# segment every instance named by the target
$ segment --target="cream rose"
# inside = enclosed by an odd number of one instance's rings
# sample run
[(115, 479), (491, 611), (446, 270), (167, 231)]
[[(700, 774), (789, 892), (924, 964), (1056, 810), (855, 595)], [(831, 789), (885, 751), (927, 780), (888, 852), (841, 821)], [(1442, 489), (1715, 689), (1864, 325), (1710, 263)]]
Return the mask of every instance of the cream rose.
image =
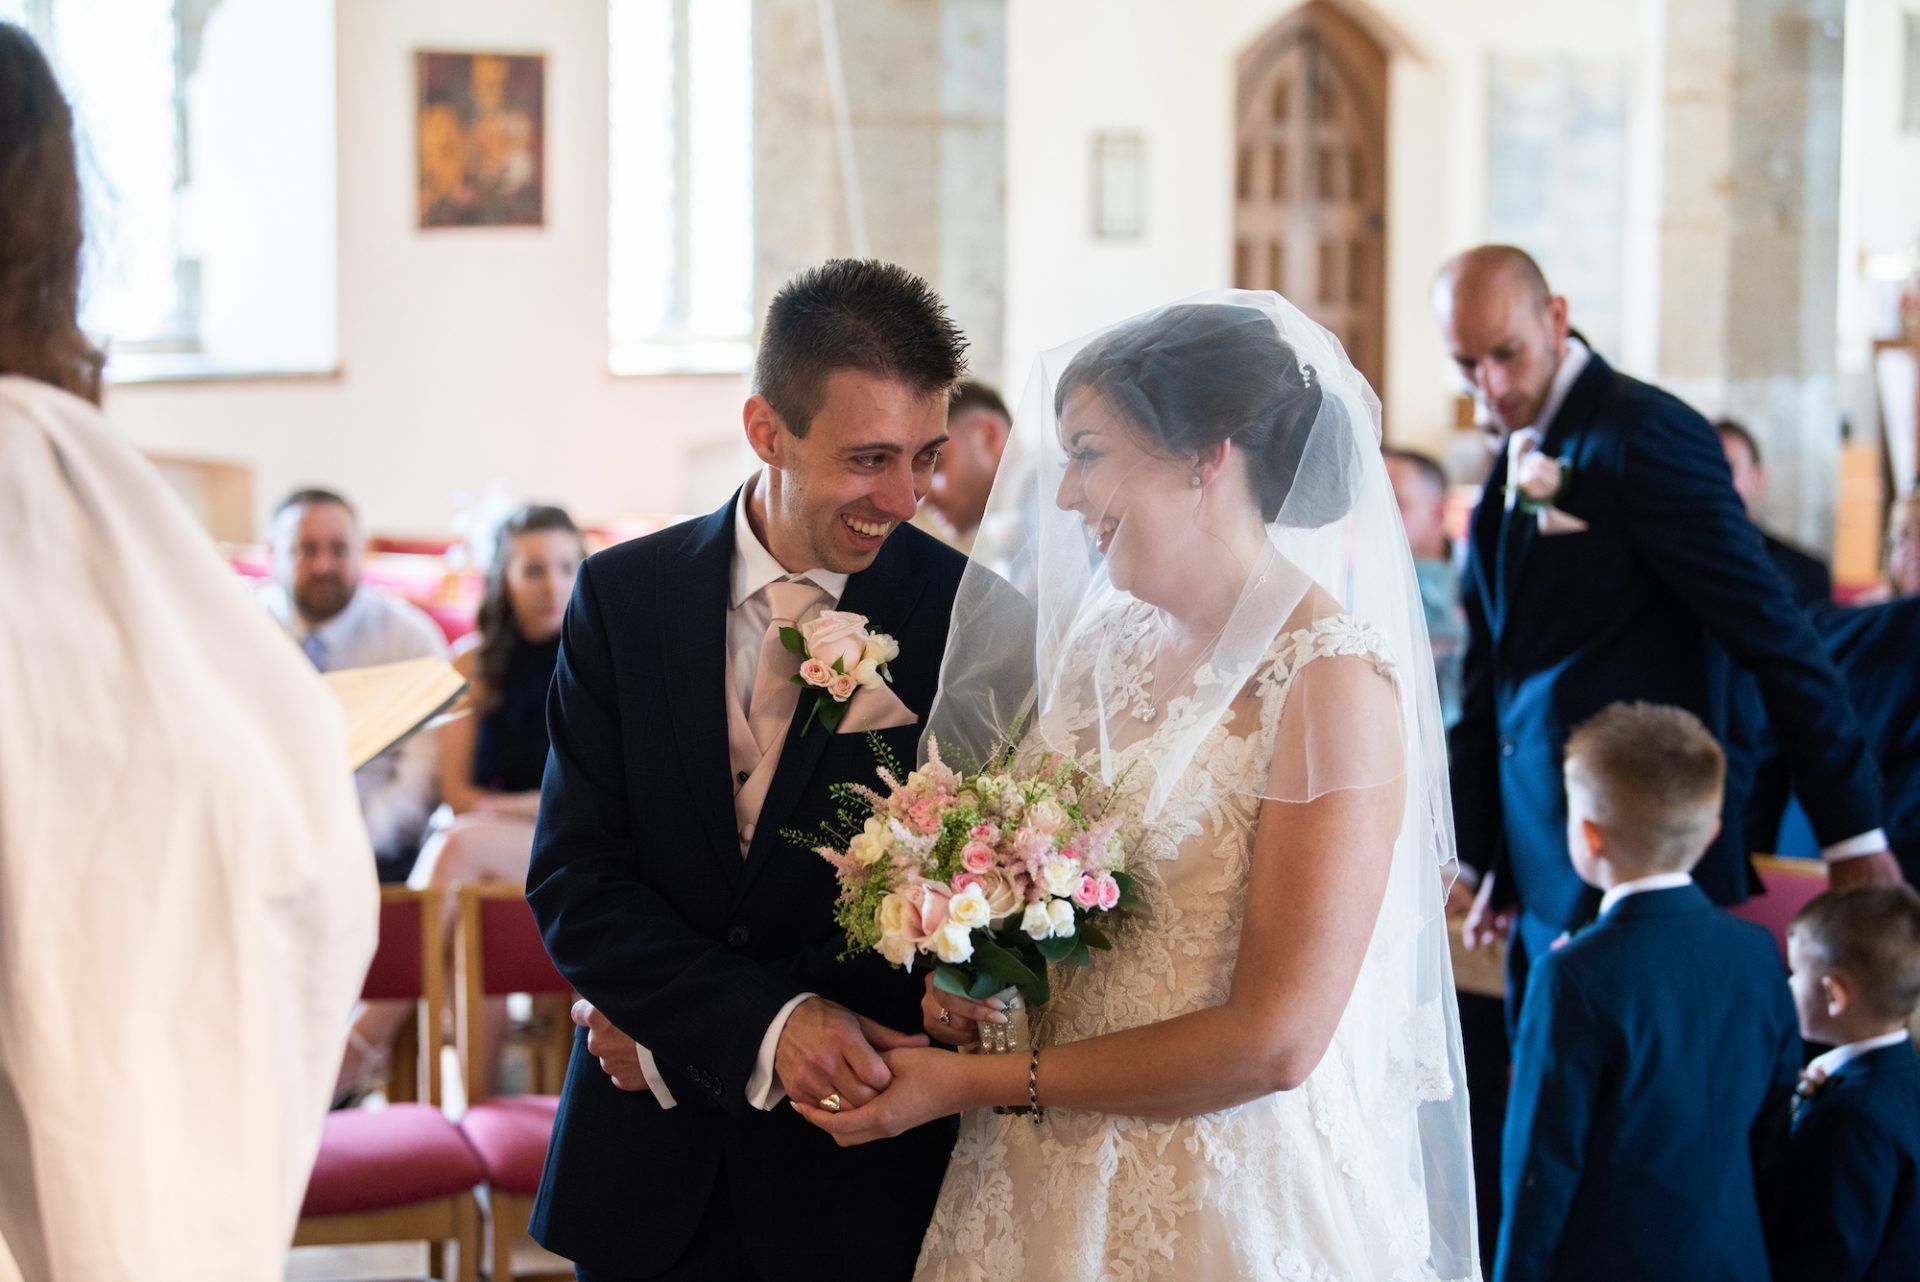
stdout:
[(877, 912), (877, 922), (883, 935), (899, 935), (910, 936), (916, 933), (918, 928), (918, 915), (907, 898), (897, 892), (891, 892), (883, 898)]
[(1020, 923), (1020, 928), (1031, 938), (1037, 941), (1047, 940), (1053, 933), (1053, 922), (1047, 904), (1041, 901), (1037, 901), (1027, 906)]
[(1024, 823), (1033, 830), (1051, 836), (1063, 830), (1069, 822), (1069, 817), (1063, 806), (1051, 799), (1041, 801), (1027, 809), (1024, 816)]
[(859, 685), (865, 688), (876, 688), (885, 682), (879, 671), (878, 665), (869, 660), (864, 659), (855, 665), (850, 674)]
[(1022, 889), (1012, 875), (1002, 868), (993, 867), (979, 875), (979, 883), (974, 887), (984, 895), (992, 921), (999, 921), (1011, 917), (1021, 906), (1025, 898)]
[(1536, 449), (1524, 455), (1517, 465), (1516, 481), (1520, 489), (1528, 498), (1540, 503), (1549, 503), (1559, 494), (1563, 481), (1562, 468), (1557, 460)]
[(1070, 896), (1080, 883), (1082, 872), (1077, 861), (1060, 855), (1048, 856), (1043, 862), (1039, 880), (1049, 895), (1060, 897)]
[(1054, 936), (1062, 938), (1072, 936), (1076, 930), (1075, 916), (1072, 904), (1066, 899), (1053, 899), (1048, 903), (1047, 908), (1052, 924)]
[(860, 661), (869, 638), (866, 628), (867, 619), (861, 615), (839, 611), (825, 611), (799, 628), (810, 658), (817, 660), (832, 670), (837, 663), (842, 674), (848, 672)]
[(960, 964), (969, 961), (974, 953), (970, 930), (949, 919), (932, 937), (931, 946), (939, 960), (951, 964)]
[(908, 935), (883, 933), (877, 944), (877, 951), (889, 962), (910, 971), (918, 952), (916, 941)]
[(948, 907), (948, 925), (956, 925), (969, 930), (989, 924), (992, 914), (987, 898), (980, 885), (974, 884), (951, 898)]

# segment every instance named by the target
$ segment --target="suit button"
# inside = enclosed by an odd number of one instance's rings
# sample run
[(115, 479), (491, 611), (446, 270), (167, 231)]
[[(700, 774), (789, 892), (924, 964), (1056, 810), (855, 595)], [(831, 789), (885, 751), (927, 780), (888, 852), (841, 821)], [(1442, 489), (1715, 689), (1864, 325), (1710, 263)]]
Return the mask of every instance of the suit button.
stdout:
[(736, 773), (736, 780), (738, 784), (744, 785), (750, 777), (748, 772), (743, 770)]
[(748, 944), (750, 937), (749, 931), (746, 927), (737, 925), (730, 928), (727, 933), (726, 938), (728, 945), (735, 948), (743, 948)]
[(1511, 758), (1515, 753), (1515, 745), (1512, 739), (1503, 736), (1499, 742), (1501, 756), (1505, 758)]

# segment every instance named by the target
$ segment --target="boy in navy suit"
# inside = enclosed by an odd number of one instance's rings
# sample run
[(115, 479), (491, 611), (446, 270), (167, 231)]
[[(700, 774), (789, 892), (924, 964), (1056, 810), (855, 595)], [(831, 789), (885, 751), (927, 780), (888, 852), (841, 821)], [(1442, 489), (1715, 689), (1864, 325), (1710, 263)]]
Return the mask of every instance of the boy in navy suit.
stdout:
[(1715, 839), (1722, 802), (1726, 758), (1699, 719), (1680, 708), (1614, 704), (1576, 729), (1566, 745), (1564, 769), (1572, 862), (1583, 881), (1604, 892), (1597, 922), (1537, 961), (1520, 1014), (1504, 1143), (1504, 1210), (1494, 1277), (1499, 1282), (1637, 1279), (1742, 1282), (1768, 1275), (1749, 1136), (1769, 1109), (1783, 1107), (1801, 1062), (1801, 1046), (1774, 942), (1764, 929), (1726, 916), (1693, 882), (1689, 871)]
[(1796, 1092), (1782, 1193), (1769, 1223), (1777, 1282), (1876, 1282), (1920, 1278), (1920, 1067), (1907, 1024), (1920, 1000), (1920, 895), (1905, 885), (1881, 885), (1824, 893), (1801, 910), (1788, 929), (1790, 984), (1802, 1032), (1808, 1040), (1836, 1047), (1811, 1061)]

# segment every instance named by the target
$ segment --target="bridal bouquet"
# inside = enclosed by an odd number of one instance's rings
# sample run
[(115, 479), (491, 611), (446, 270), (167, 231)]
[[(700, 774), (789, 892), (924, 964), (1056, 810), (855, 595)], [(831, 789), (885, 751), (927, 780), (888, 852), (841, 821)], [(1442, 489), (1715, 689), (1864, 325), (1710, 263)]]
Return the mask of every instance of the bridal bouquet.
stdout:
[(1112, 946), (1100, 923), (1134, 901), (1126, 866), (1122, 816), (1112, 812), (1112, 789), (1074, 759), (1052, 753), (1031, 767), (1016, 769), (1007, 750), (977, 774), (962, 774), (941, 761), (937, 744), (930, 743), (926, 765), (904, 776), (884, 744), (875, 739), (882, 791), (860, 785), (839, 785), (840, 823), (816, 849), (836, 869), (841, 891), (835, 914), (848, 939), (847, 956), (870, 951), (909, 971), (924, 957), (933, 964), (936, 988), (979, 1001), (1012, 988), (1031, 1006), (1047, 1001), (1047, 964), (1085, 965), (1093, 950)]

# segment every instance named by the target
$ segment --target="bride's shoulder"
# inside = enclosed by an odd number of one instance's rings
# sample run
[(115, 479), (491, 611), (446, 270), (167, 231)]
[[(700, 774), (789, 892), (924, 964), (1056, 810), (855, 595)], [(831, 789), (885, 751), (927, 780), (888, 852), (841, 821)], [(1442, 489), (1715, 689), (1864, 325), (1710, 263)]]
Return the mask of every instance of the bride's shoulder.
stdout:
[(1363, 666), (1370, 666), (1381, 676), (1392, 677), (1394, 665), (1385, 638), (1374, 626), (1346, 609), (1331, 593), (1316, 585), (1302, 599), (1276, 637), (1268, 658), (1268, 679), (1288, 680), (1317, 659), (1350, 658), (1364, 661)]

